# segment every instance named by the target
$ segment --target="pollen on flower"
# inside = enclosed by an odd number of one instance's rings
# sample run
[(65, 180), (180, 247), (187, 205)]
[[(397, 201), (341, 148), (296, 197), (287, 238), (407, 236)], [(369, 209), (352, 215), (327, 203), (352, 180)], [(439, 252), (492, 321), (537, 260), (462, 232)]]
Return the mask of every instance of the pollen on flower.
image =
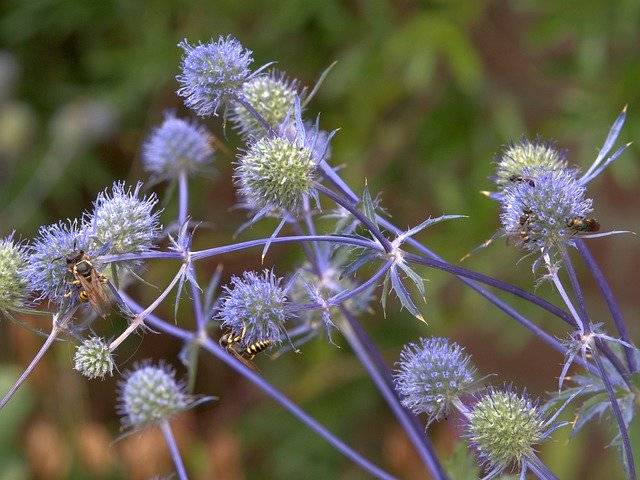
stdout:
[(402, 404), (416, 414), (428, 414), (431, 421), (440, 419), (450, 410), (454, 401), (464, 394), (472, 391), (476, 381), (476, 371), (471, 363), (471, 359), (458, 344), (451, 342), (444, 338), (433, 337), (428, 339), (422, 338), (419, 344), (409, 343), (402, 349), (394, 377), (396, 389), (400, 395)]
[(551, 144), (538, 139), (531, 141), (523, 137), (520, 141), (509, 144), (497, 158), (496, 177), (496, 183), (502, 187), (517, 182), (532, 182), (527, 171), (535, 170), (542, 171), (548, 171), (563, 170), (567, 168), (567, 164), (564, 153)]
[(472, 445), (476, 449), (480, 459), (493, 467), (506, 468), (511, 465), (520, 465), (524, 458), (533, 454), (535, 445), (539, 444), (544, 438), (544, 418), (540, 410), (526, 395), (517, 393), (509, 389), (505, 390), (497, 390), (491, 389), (481, 396), (471, 410), (467, 426), (467, 435)]
[(311, 195), (315, 176), (316, 164), (312, 150), (296, 142), (280, 137), (263, 137), (256, 141), (237, 161), (234, 176), (242, 197), (249, 207), (258, 211), (276, 210), (296, 213), (301, 209), (304, 199)]
[(106, 376), (111, 376), (114, 368), (114, 362), (108, 344), (98, 337), (92, 337), (83, 341), (76, 349), (74, 357), (74, 368), (83, 375), (89, 379), (102, 378)]
[(29, 292), (28, 284), (24, 276), (24, 270), (27, 263), (27, 258), (28, 252), (27, 248), (14, 240), (13, 234), (0, 240), (0, 312), (7, 312), (19, 309), (23, 307), (27, 296)]
[[(243, 84), (242, 91), (245, 100), (275, 129), (281, 124), (293, 108), (295, 99), (298, 94), (297, 82), (287, 80), (284, 74), (273, 71), (269, 75), (252, 78)], [(246, 138), (258, 138), (267, 134), (264, 128), (249, 111), (239, 104), (235, 104), (233, 110), (232, 121), (239, 132)]]

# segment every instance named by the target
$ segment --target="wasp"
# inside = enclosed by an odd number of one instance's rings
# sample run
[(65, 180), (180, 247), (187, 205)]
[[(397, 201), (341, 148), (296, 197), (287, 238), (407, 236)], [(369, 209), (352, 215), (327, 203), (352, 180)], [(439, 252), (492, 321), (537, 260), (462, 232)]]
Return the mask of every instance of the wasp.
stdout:
[[(81, 302), (86, 302), (90, 303), (93, 309), (101, 316), (105, 316), (111, 302), (104, 285), (108, 283), (108, 279), (97, 271), (85, 251), (81, 249), (75, 250), (65, 258), (68, 270), (73, 278), (71, 282), (78, 290), (78, 297)], [(72, 294), (67, 292), (66, 297)]]
[(526, 177), (518, 174), (514, 174), (509, 177), (509, 181), (512, 182), (524, 182), (528, 183), (530, 187), (535, 187), (535, 183), (533, 179), (529, 177)]
[(233, 332), (227, 333), (220, 337), (219, 342), (222, 347), (223, 347), (236, 358), (251, 369), (256, 370), (256, 366), (250, 361), (257, 355), (272, 346), (273, 344), (272, 340), (259, 340), (242, 349), (238, 350), (236, 347), (243, 339), (246, 333), (246, 325), (244, 325), (239, 335)]
[(596, 232), (600, 230), (600, 225), (598, 221), (594, 218), (590, 217), (576, 217), (571, 219), (567, 222), (567, 226), (573, 230), (577, 232)]
[(520, 239), (523, 243), (527, 243), (530, 241), (529, 230), (529, 223), (531, 219), (531, 214), (533, 213), (531, 209), (527, 207), (525, 207), (522, 214), (519, 219), (519, 225), (522, 227), (518, 233)]

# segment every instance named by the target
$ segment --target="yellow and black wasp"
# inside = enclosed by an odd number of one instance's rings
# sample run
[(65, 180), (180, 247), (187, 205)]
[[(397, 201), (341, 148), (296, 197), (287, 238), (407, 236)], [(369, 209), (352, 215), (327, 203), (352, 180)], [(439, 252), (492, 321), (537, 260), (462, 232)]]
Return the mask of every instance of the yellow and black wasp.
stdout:
[(220, 345), (223, 347), (236, 358), (251, 369), (257, 370), (256, 366), (250, 361), (257, 355), (271, 347), (274, 343), (270, 340), (259, 340), (239, 350), (235, 347), (242, 342), (246, 333), (246, 325), (243, 325), (242, 331), (238, 334), (231, 332), (222, 335), (219, 340)]
[[(111, 304), (111, 300), (105, 287), (108, 283), (108, 279), (96, 270), (90, 258), (83, 249), (77, 249), (72, 252), (65, 258), (68, 270), (72, 278), (71, 284), (77, 288), (78, 299), (82, 302), (88, 302), (99, 316), (105, 316)], [(68, 297), (72, 293), (67, 293)]]
[(567, 222), (567, 226), (573, 230), (577, 232), (596, 232), (600, 230), (600, 225), (598, 221), (594, 218), (590, 217), (576, 217), (571, 219)]

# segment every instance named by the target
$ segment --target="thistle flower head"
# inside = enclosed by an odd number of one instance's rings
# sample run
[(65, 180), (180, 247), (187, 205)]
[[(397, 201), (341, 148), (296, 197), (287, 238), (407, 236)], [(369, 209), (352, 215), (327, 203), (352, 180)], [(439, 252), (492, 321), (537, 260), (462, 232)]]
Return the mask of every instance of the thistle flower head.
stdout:
[(67, 296), (73, 299), (76, 289), (72, 284), (66, 260), (67, 256), (73, 256), (77, 250), (83, 250), (91, 257), (95, 257), (96, 250), (94, 249), (90, 240), (89, 228), (75, 220), (68, 221), (40, 227), (38, 235), (31, 245), (30, 254), (24, 272), (24, 276), (32, 290), (39, 293), (39, 299), (45, 299), (60, 305)]
[(28, 284), (24, 276), (24, 270), (26, 266), (28, 252), (27, 248), (14, 240), (13, 234), (0, 240), (0, 312), (7, 312), (19, 309), (23, 307), (27, 296), (29, 292)]
[[(268, 75), (255, 77), (245, 82), (242, 87), (242, 92), (246, 101), (274, 128), (281, 124), (293, 107), (296, 96), (299, 95), (297, 81), (288, 81), (285, 75), (274, 70)], [(263, 127), (248, 110), (239, 104), (234, 104), (232, 120), (236, 128), (244, 138), (260, 138), (267, 134)]]
[(154, 210), (158, 202), (157, 196), (153, 194), (146, 196), (141, 196), (142, 183), (138, 182), (134, 187), (126, 187), (125, 182), (115, 182), (110, 192), (106, 190), (100, 193), (94, 203), (94, 208), (86, 223), (91, 225), (92, 239), (100, 246), (105, 246), (110, 253), (119, 254), (141, 252), (151, 249), (160, 236), (159, 212)]
[(98, 337), (91, 337), (83, 341), (76, 349), (74, 357), (74, 368), (83, 375), (90, 379), (98, 378), (103, 379), (106, 375), (111, 376), (114, 368), (114, 364), (108, 344)]
[(145, 142), (143, 146), (142, 156), (145, 169), (154, 177), (158, 179), (175, 179), (184, 173), (190, 175), (203, 171), (212, 160), (214, 152), (210, 142), (210, 135), (206, 128), (193, 122), (178, 118), (169, 112), (165, 117), (164, 122), (154, 130)]
[(121, 421), (125, 428), (137, 428), (161, 422), (168, 419), (174, 415), (193, 406), (195, 401), (186, 392), (185, 386), (175, 378), (175, 371), (170, 367), (162, 363), (156, 366), (148, 362), (144, 362), (125, 374), (125, 379), (119, 383), (119, 398), (118, 413), (122, 416)]
[(286, 321), (291, 318), (292, 314), (285, 289), (281, 285), (282, 279), (276, 277), (272, 271), (266, 270), (261, 274), (254, 272), (244, 272), (242, 277), (233, 276), (229, 285), (224, 287), (215, 316), (220, 320), (222, 326), (239, 335), (246, 329), (242, 342), (246, 346), (261, 340), (269, 340), (276, 344), (283, 341), (285, 337), (284, 329)]
[(471, 444), (476, 450), (481, 460), (492, 468), (503, 470), (513, 465), (520, 466), (524, 460), (534, 454), (534, 447), (545, 439), (545, 420), (544, 415), (538, 405), (531, 401), (525, 393), (519, 394), (508, 387), (506, 390), (490, 389), (480, 397), (471, 410), (468, 420), (466, 434)]
[(505, 233), (520, 242), (528, 251), (548, 251), (560, 246), (577, 232), (570, 226), (572, 221), (584, 219), (592, 210), (592, 200), (585, 198), (585, 188), (577, 179), (574, 170), (551, 170), (525, 169), (524, 174), (533, 181), (514, 182), (506, 187), (502, 193), (500, 218)]
[(432, 337), (427, 339), (421, 338), (419, 344), (413, 343), (407, 344), (401, 352), (394, 377), (396, 389), (400, 395), (402, 404), (407, 408), (417, 414), (425, 413), (429, 415), (430, 421), (437, 420), (444, 416), (457, 398), (464, 394), (472, 391), (476, 381), (476, 371), (471, 362), (470, 356), (465, 353), (463, 348), (455, 343), (451, 343), (445, 338)]
[(239, 41), (231, 36), (224, 37), (220, 36), (216, 41), (211, 41), (205, 44), (192, 45), (185, 39), (177, 45), (185, 52), (181, 64), (182, 73), (175, 77), (181, 86), (177, 92), (181, 96), (185, 98), (185, 105), (201, 116), (215, 115), (221, 106), (226, 106), (231, 96), (240, 94), (244, 82), (250, 78), (251, 72), (249, 68), (253, 60), (251, 51), (243, 47)]
[(563, 170), (567, 168), (567, 164), (564, 152), (557, 149), (554, 145), (539, 139), (531, 141), (524, 137), (520, 141), (509, 144), (497, 158), (496, 176), (495, 181), (501, 188), (514, 182), (526, 180), (528, 177), (526, 171), (536, 170), (547, 171)]

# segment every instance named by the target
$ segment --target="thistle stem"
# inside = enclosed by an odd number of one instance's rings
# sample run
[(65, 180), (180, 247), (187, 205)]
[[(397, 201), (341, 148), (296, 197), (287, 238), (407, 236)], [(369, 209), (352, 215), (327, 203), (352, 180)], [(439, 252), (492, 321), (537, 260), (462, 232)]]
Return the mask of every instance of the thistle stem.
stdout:
[(172, 459), (174, 463), (179, 480), (188, 480), (188, 478), (185, 467), (178, 448), (169, 422), (166, 420), (160, 423), (160, 428), (162, 432), (170, 452)]
[[(197, 335), (181, 328), (170, 324), (162, 320), (153, 314), (149, 314), (147, 318), (149, 324), (158, 330), (180, 339), (184, 342), (198, 341), (204, 349), (227, 365), (262, 390), (269, 396), (340, 452), (374, 477), (383, 480), (397, 480), (393, 476), (373, 464), (335, 436), (276, 388), (274, 387), (258, 374), (246, 366), (217, 344), (201, 334)], [(122, 298), (133, 311), (142, 311), (141, 307), (126, 294), (122, 293)]]
[(143, 324), (145, 319), (153, 312), (168, 295), (179, 280), (184, 274), (187, 267), (187, 263), (183, 263), (181, 267), (172, 280), (162, 293), (156, 298), (156, 300), (143, 311), (135, 316), (127, 328), (114, 340), (110, 343), (109, 348), (112, 352), (141, 325)]
[[(591, 273), (603, 296), (620, 337), (627, 343), (631, 344), (633, 343), (629, 335), (621, 310), (607, 281), (597, 262), (583, 240), (577, 239), (575, 242), (577, 248)], [(637, 364), (633, 347), (623, 346), (629, 370), (633, 373), (637, 371)]]
[(178, 178), (178, 195), (179, 199), (178, 212), (178, 228), (182, 227), (187, 220), (188, 202), (188, 186), (187, 175), (185, 171), (181, 171)]
[(612, 410), (617, 421), (621, 437), (627, 470), (627, 478), (630, 480), (636, 480), (635, 463), (627, 429), (610, 380), (602, 362), (600, 355), (597, 349), (593, 349), (592, 354), (604, 385), (608, 395)]
[(526, 461), (529, 469), (541, 480), (558, 480), (558, 477), (537, 457), (534, 453), (532, 456), (528, 457)]
[(45, 341), (29, 364), (20, 376), (3, 397), (0, 401), (0, 409), (2, 409), (11, 399), (35, 368), (49, 349), (57, 337), (60, 332), (60, 327), (57, 321), (57, 313), (53, 319), (51, 330)]

